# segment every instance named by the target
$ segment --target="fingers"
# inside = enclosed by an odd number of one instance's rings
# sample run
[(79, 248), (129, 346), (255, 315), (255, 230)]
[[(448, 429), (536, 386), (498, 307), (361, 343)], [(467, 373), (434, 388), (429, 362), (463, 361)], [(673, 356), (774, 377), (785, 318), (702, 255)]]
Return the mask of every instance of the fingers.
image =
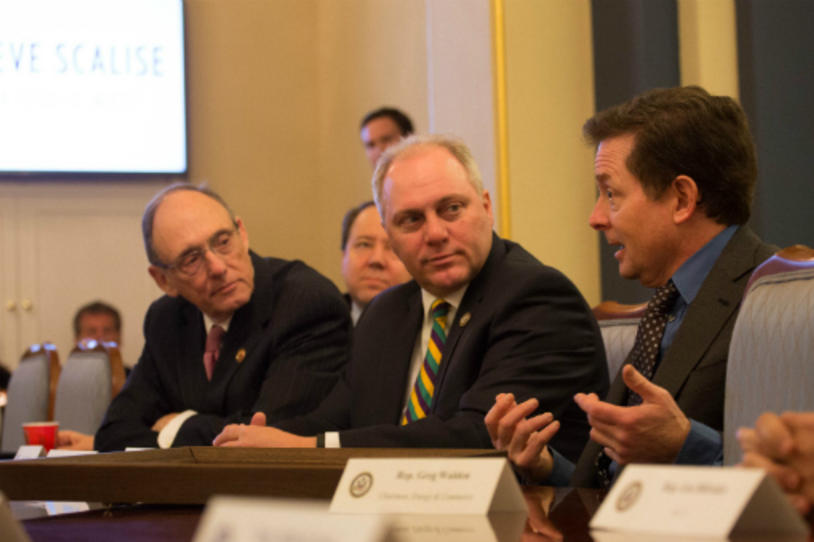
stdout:
[(795, 509), (797, 509), (800, 514), (804, 516), (808, 515), (812, 508), (812, 502), (804, 496), (799, 494), (787, 494), (789, 501)]
[(608, 447), (604, 447), (603, 450), (606, 455), (615, 462), (620, 465), (624, 465), (625, 463), (624, 459), (618, 454), (616, 452), (613, 448)]
[(799, 490), (801, 483), (801, 479), (798, 473), (789, 467), (776, 463), (766, 456), (753, 452), (747, 452), (744, 456), (740, 465), (746, 467), (752, 467), (761, 468), (765, 470), (776, 479), (783, 489), (787, 492), (793, 492)]
[(227, 443), (237, 440), (239, 436), (240, 429), (240, 425), (236, 424), (230, 424), (225, 426), (221, 432), (221, 433), (216, 436), (213, 442), (213, 446), (227, 446)]
[(496, 449), (501, 449), (498, 444), (498, 425), (508, 411), (516, 405), (513, 394), (509, 394), (501, 393), (496, 396), (495, 404), (490, 409), (484, 418), (484, 422), (493, 444)]
[(592, 413), (590, 412), (596, 404), (600, 402), (598, 396), (594, 393), (586, 394), (582, 393), (578, 393), (574, 395), (574, 400), (580, 408), (588, 414)]
[(257, 425), (262, 426), (267, 426), (266, 420), (267, 420), (265, 413), (261, 411), (257, 411), (251, 418), (250, 425), (257, 426)]
[[(519, 422), (517, 423), (511, 439), (506, 448), (510, 458), (520, 454), (527, 446), (531, 437), (536, 436), (538, 431), (552, 423), (554, 419), (552, 414), (547, 412)], [(532, 455), (536, 455), (541, 450), (537, 449)], [(542, 445), (544, 446), (547, 442), (546, 440)]]
[(510, 457), (517, 466), (532, 471), (541, 472), (550, 473), (552, 460), (550, 454), (546, 448), (548, 443), (554, 436), (560, 428), (560, 421), (551, 421), (541, 429), (530, 434), (525, 440), (525, 445), (517, 448), (510, 453)]
[(750, 428), (741, 427), (736, 432), (736, 437), (743, 453), (758, 451), (758, 446), (759, 446), (757, 434), (755, 430)]
[(575, 394), (574, 399), (577, 404), (588, 416), (589, 423), (594, 427), (600, 425), (605, 428), (625, 423), (626, 417), (626, 413), (629, 409), (629, 407), (615, 405), (599, 400), (595, 393), (589, 394)]
[(788, 425), (800, 428), (804, 428), (814, 430), (814, 412), (791, 412), (787, 411), (787, 412), (782, 413), (780, 417), (782, 421)]
[(644, 402), (660, 402), (665, 396), (663, 389), (646, 378), (631, 365), (627, 364), (623, 368), (622, 374), (623, 380), (629, 389), (641, 396)]
[(592, 425), (589, 436), (591, 440), (602, 446), (612, 446), (615, 442), (612, 431), (614, 427), (610, 426), (605, 426), (601, 425)]
[[(501, 450), (506, 450), (512, 442), (516, 430), (519, 424), (524, 421), (526, 417), (530, 415), (539, 407), (539, 403), (537, 399), (532, 398), (527, 400), (522, 403), (512, 406), (507, 410), (505, 409), (506, 405), (499, 399), (495, 406), (489, 412), (496, 411), (490, 419), (488, 423), (492, 426), (489, 430), (495, 448)], [(540, 424), (550, 423), (552, 417), (544, 422), (538, 419), (538, 424), (534, 430), (539, 429)], [(510, 402), (504, 398), (505, 403), (514, 403), (514, 398), (510, 396)]]
[(799, 460), (801, 460), (810, 466), (814, 467), (814, 412), (785, 412), (780, 417), (781, 421), (785, 427), (787, 427), (791, 435), (792, 445), (793, 450), (789, 450), (789, 454), (799, 455)]
[(791, 432), (786, 424), (775, 413), (767, 412), (759, 416), (755, 424), (755, 430), (757, 447), (757, 451), (774, 459), (785, 460), (792, 452), (794, 445)]

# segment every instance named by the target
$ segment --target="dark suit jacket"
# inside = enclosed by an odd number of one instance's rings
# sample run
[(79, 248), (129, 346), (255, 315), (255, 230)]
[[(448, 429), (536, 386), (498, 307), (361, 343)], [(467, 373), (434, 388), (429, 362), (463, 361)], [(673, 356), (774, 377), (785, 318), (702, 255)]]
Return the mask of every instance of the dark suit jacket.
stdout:
[[(719, 431), (723, 428), (723, 413), (727, 358), (732, 331), (747, 281), (755, 267), (773, 254), (776, 248), (762, 242), (749, 228), (744, 226), (737, 230), (710, 271), (695, 299), (690, 305), (670, 347), (659, 364), (652, 381), (670, 392), (686, 416)], [(594, 462), (601, 447), (591, 440), (581, 455), (570, 485), (592, 487), (596, 485), (596, 470)], [(622, 404), (626, 399), (626, 387), (619, 371), (605, 400), (614, 404)]]
[(413, 281), (379, 294), (366, 309), (354, 331), (351, 362), (344, 377), (312, 415), (274, 425), (299, 434), (309, 435), (339, 429), (342, 447), (438, 447), (487, 448), (492, 446), (482, 419), (500, 392), (513, 392), (518, 400), (538, 397), (542, 411), (551, 411), (563, 424), (555, 441), (562, 452), (575, 458), (587, 440), (588, 426), (584, 415), (572, 400), (573, 393), (592, 391), (604, 394), (608, 379), (601, 336), (587, 304), (572, 283), (557, 270), (544, 266), (519, 245), (494, 236), (492, 249), (481, 272), (470, 283), (448, 333), (429, 417), (404, 426), (399, 426), (409, 375), (410, 361), (423, 320), (420, 287)]
[(144, 322), (145, 345), (142, 355), (121, 393), (113, 400), (95, 439), (96, 448), (103, 451), (133, 446), (156, 447), (157, 433), (150, 428), (161, 415), (191, 409), (199, 412), (184, 423), (175, 438), (174, 445), (209, 445), (226, 423), (248, 422), (253, 412), (264, 411), (271, 422), (310, 412), (332, 388), (346, 365), (350, 327), (347, 307), (337, 289), (325, 278), (301, 262), (259, 257), (252, 253), (255, 276), (255, 287), (250, 301), (233, 314), (211, 381), (206, 380), (202, 359), (206, 335), (201, 312), (184, 299), (165, 296), (152, 303)]

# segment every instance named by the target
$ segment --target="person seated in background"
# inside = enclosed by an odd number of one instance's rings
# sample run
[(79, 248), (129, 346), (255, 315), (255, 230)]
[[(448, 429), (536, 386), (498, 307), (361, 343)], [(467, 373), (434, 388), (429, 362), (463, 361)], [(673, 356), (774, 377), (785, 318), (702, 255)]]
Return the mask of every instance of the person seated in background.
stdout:
[(8, 388), (8, 385), (11, 377), (11, 373), (5, 365), (0, 360), (0, 390), (4, 390)]
[(151, 304), (144, 321), (145, 347), (124, 388), (113, 400), (95, 437), (94, 447), (101, 451), (120, 450), (126, 447), (162, 447), (209, 444), (227, 423), (248, 422), (250, 412), (263, 412), (272, 422), (310, 412), (333, 386), (346, 363), (350, 327), (347, 306), (331, 282), (301, 262), (259, 257), (250, 250), (247, 229), (217, 194), (208, 189), (178, 182), (159, 192), (146, 207), (141, 224), (151, 277), (166, 294)]
[(91, 339), (106, 342), (114, 342), (121, 347), (121, 319), (119, 311), (111, 305), (101, 301), (95, 301), (82, 306), (76, 313), (73, 320), (74, 339), (76, 343), (83, 339)]
[(375, 168), (379, 158), (386, 149), (414, 133), (413, 123), (407, 115), (398, 109), (389, 107), (381, 107), (366, 114), (360, 122), (360, 135), (370, 166)]
[(343, 218), (341, 235), (342, 261), (342, 275), (348, 291), (345, 297), (350, 307), (352, 321), (355, 325), (362, 312), (376, 295), (386, 289), (409, 280), (410, 276), (403, 264), (393, 251), (386, 233), (381, 224), (381, 219), (373, 201), (367, 201), (349, 210)]
[(595, 115), (582, 128), (587, 139), (596, 146), (594, 173), (599, 196), (589, 220), (591, 227), (604, 233), (608, 243), (615, 246), (620, 275), (657, 289), (639, 325), (633, 348), (603, 401), (600, 394), (576, 394), (575, 399), (591, 421), (591, 438), (576, 467), (558, 454), (552, 437), (568, 425), (543, 416), (529, 417), (537, 407), (535, 399), (519, 404), (512, 394), (500, 394), (485, 420), (495, 448), (508, 451), (509, 457), (531, 481), (562, 485), (587, 486), (608, 485), (622, 465), (634, 462), (696, 464), (721, 463), (724, 392), (728, 347), (745, 286), (752, 271), (777, 249), (761, 242), (747, 226), (757, 173), (754, 145), (743, 110), (732, 98), (712, 96), (699, 87), (655, 89)]
[(373, 194), (391, 245), (414, 279), (376, 295), (355, 326), (350, 364), (344, 375), (315, 412), (297, 419), (275, 422), (258, 413), (249, 425), (228, 425), (215, 441), (216, 445), (232, 446), (333, 447), (435, 447), (482, 448), (491, 446), (483, 418), (498, 390), (509, 390), (519, 397), (536, 397), (541, 407), (568, 421), (568, 428), (557, 435), (558, 445), (567, 453), (578, 454), (587, 439), (587, 418), (569, 398), (578, 391), (604, 393), (608, 383), (600, 332), (588, 306), (574, 285), (560, 272), (541, 263), (519, 245), (494, 235), (491, 200), (468, 148), (459, 141), (443, 136), (413, 136), (385, 152), (374, 173)]
[[(121, 317), (119, 311), (110, 304), (97, 300), (80, 307), (75, 314), (73, 320), (74, 342), (78, 343), (83, 340), (90, 339), (98, 342), (113, 343), (121, 347)], [(69, 429), (61, 429), (57, 434), (56, 447), (60, 449), (77, 450), (88, 450), (93, 449), (93, 436)], [(125, 373), (129, 374), (130, 369), (125, 366)]]
[(754, 428), (740, 428), (737, 433), (737, 437), (744, 454), (740, 466), (763, 468), (773, 476), (787, 494), (791, 503), (801, 514), (809, 516), (809, 521), (814, 521), (814, 517), (811, 513), (814, 502), (814, 412), (785, 412), (779, 415), (767, 411), (758, 418)]

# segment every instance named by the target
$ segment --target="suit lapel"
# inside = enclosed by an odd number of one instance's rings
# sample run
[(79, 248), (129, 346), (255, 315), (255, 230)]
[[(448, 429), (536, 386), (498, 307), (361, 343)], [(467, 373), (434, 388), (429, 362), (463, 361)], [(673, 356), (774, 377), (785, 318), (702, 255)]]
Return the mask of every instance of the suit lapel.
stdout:
[(218, 361), (215, 366), (213, 374), (212, 382), (221, 385), (226, 385), (238, 370), (245, 358), (249, 356), (262, 336), (260, 331), (265, 323), (252, 316), (252, 304), (250, 303), (236, 312), (229, 326), (229, 330), (224, 337)]
[[(416, 288), (410, 289), (404, 300), (402, 311), (394, 321), (402, 323), (393, 327), (392, 334), (385, 338), (389, 346), (387, 350), (392, 353), (392, 358), (381, 359), (377, 360), (375, 377), (369, 382), (375, 382), (376, 390), (375, 395), (383, 400), (375, 402), (387, 412), (383, 419), (395, 420), (393, 423), (399, 423), (404, 405), (402, 399), (407, 388), (412, 358), (415, 347), (424, 319), (423, 306), (419, 287), (414, 283)], [(398, 396), (398, 401), (391, 400)], [(414, 382), (408, 384), (413, 387)]]
[[(436, 386), (435, 394), (440, 394), (446, 375), (455, 361), (454, 353), (461, 338), (470, 327), (469, 322), (478, 317), (478, 310), (483, 299), (490, 277), (505, 255), (506, 246), (502, 239), (493, 234), (492, 245), (489, 255), (483, 267), (476, 277), (471, 281), (456, 313), (455, 319), (448, 331), (447, 338), (444, 348), (440, 370), (435, 386)], [(433, 400), (431, 411), (435, 411), (438, 401)]]
[(181, 389), (181, 396), (186, 404), (199, 406), (204, 398), (205, 386), (200, 385), (206, 378), (203, 362), (204, 345), (206, 338), (206, 331), (204, 327), (202, 314), (196, 307), (186, 301), (182, 301), (179, 320), (181, 323), (173, 355), (182, 362), (175, 364), (178, 371), (176, 377)]
[(235, 312), (229, 325), (229, 329), (224, 337), (218, 361), (215, 366), (213, 374), (212, 383), (225, 388), (240, 368), (244, 360), (251, 355), (254, 349), (263, 336), (261, 332), (270, 322), (275, 294), (272, 278), (259, 270), (256, 260), (257, 256), (252, 253), (252, 263), (255, 269), (255, 287), (248, 303)]
[(696, 298), (689, 306), (682, 323), (670, 348), (654, 374), (653, 382), (667, 389), (673, 397), (677, 395), (690, 373), (699, 363), (710, 346), (739, 307), (743, 292), (741, 283), (756, 266), (755, 254), (757, 239), (744, 228), (740, 228), (732, 238), (705, 280)]

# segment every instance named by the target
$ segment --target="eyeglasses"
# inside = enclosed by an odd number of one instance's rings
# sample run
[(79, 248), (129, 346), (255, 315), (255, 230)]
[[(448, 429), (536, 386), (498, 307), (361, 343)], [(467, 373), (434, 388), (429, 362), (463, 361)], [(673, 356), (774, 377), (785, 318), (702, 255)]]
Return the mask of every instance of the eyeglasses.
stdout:
[(202, 267), (206, 259), (206, 252), (210, 251), (214, 254), (222, 257), (231, 255), (238, 249), (237, 234), (237, 228), (234, 229), (217, 231), (207, 242), (207, 246), (191, 248), (183, 253), (171, 264), (157, 263), (156, 265), (163, 268), (177, 271), (181, 274), (191, 277), (198, 273)]

